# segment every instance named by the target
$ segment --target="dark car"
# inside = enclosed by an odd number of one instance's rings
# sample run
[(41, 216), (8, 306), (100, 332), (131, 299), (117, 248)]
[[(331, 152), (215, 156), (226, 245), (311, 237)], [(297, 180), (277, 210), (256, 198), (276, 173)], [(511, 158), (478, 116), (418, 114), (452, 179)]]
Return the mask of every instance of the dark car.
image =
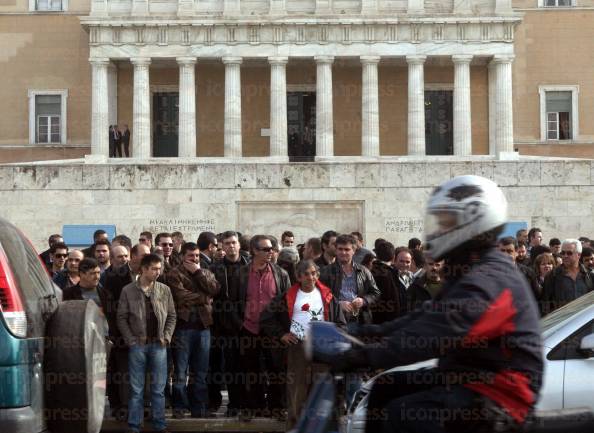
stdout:
[(105, 337), (107, 326), (101, 310), (91, 301), (77, 301), (59, 302), (59, 295), (36, 251), (21, 231), (4, 219), (0, 218), (0, 433), (35, 433), (49, 431), (54, 433), (75, 432), (97, 433), (100, 429), (103, 417), (105, 394), (106, 349)]

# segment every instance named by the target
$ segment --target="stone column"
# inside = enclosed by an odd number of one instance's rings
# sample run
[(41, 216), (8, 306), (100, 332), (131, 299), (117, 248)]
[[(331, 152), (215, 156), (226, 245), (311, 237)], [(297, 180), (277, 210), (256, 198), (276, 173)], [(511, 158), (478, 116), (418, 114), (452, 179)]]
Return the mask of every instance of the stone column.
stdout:
[(222, 60), (225, 65), (225, 97), (224, 120), (224, 156), (228, 158), (240, 158), (242, 155), (242, 143), (241, 88), (241, 73), (240, 66), (242, 62), (242, 57), (223, 57)]
[(406, 58), (408, 65), (408, 155), (421, 156), (426, 154), (425, 133), (425, 115), (424, 82), (424, 63), (427, 56), (407, 56)]
[(332, 78), (332, 65), (334, 60), (334, 56), (315, 56), (314, 58), (317, 64), (316, 101), (316, 157), (331, 157), (334, 155), (333, 150), (333, 101)]
[(502, 154), (510, 154), (514, 152), (513, 121), (512, 82), (512, 67), (513, 55), (497, 55), (493, 58), (495, 81), (495, 129), (494, 136), (496, 144), (496, 155), (501, 158)]
[(380, 155), (379, 132), (379, 107), (378, 84), (378, 64), (380, 60), (380, 56), (361, 56), (360, 58), (362, 65), (362, 156), (371, 157), (376, 157)]
[(133, 157), (143, 159), (150, 157), (150, 135), (151, 131), (150, 110), (149, 66), (151, 62), (151, 58), (130, 58), (134, 68), (133, 99), (133, 116), (132, 141)]
[(456, 55), (451, 57), (455, 66), (453, 105), (453, 121), (454, 155), (459, 156), (466, 156), (472, 154), (471, 106), (470, 78), (470, 63), (472, 60), (472, 55)]
[(288, 137), (287, 124), (287, 103), (286, 80), (286, 65), (288, 61), (288, 57), (269, 57), (268, 60), (271, 66), (270, 103), (270, 157), (288, 158), (288, 145), (287, 141)]
[(488, 102), (489, 142), (489, 154), (495, 156), (497, 148), (495, 138), (496, 122), (495, 118), (496, 114), (495, 101), (495, 64), (492, 62), (488, 62)]
[(270, 0), (269, 13), (271, 15), (284, 15), (287, 13), (286, 8), (286, 0)]
[(108, 158), (109, 154), (109, 121), (108, 98), (108, 74), (107, 69), (110, 63), (109, 58), (90, 58), (89, 60), (92, 66), (92, 108), (91, 131), (91, 156), (96, 157)]
[(196, 157), (196, 109), (195, 86), (195, 71), (196, 57), (180, 57), (175, 59), (179, 66), (179, 148), (178, 156), (184, 158), (191, 158)]

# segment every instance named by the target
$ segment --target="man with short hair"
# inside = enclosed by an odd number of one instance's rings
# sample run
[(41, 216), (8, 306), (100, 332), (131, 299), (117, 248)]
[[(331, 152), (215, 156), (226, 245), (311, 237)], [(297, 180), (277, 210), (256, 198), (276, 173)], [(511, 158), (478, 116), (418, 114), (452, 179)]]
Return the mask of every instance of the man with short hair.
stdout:
[(154, 254), (148, 254), (141, 259), (141, 271), (138, 279), (123, 288), (118, 306), (117, 321), (118, 327), (129, 349), (129, 363), (130, 389), (131, 393), (129, 402), (128, 425), (132, 433), (139, 433), (143, 419), (145, 376), (148, 371), (150, 377), (152, 422), (155, 432), (166, 432), (164, 391), (167, 378), (167, 354), (166, 347), (171, 341), (176, 322), (176, 313), (173, 298), (169, 287), (157, 281), (163, 265), (160, 257)]
[(370, 306), (374, 304), (380, 296), (380, 292), (372, 275), (369, 270), (354, 261), (354, 257), (357, 239), (350, 235), (341, 235), (336, 238), (336, 262), (321, 270), (320, 281), (331, 289), (334, 296), (338, 299), (348, 321), (363, 323), (372, 323), (372, 317)]
[[(108, 361), (108, 375), (107, 392), (112, 413), (115, 418), (121, 421), (126, 420), (129, 394), (129, 382), (127, 378), (128, 366), (128, 350), (117, 325), (117, 309), (123, 288), (137, 279), (140, 272), (140, 265), (142, 258), (150, 253), (149, 247), (144, 244), (138, 244), (132, 247), (128, 261), (127, 250), (122, 245), (113, 249), (114, 263), (102, 276), (103, 294), (102, 303), (105, 315), (109, 325), (109, 337), (113, 344)], [(125, 259), (123, 256), (126, 251)]]
[(515, 236), (518, 243), (518, 244), (522, 243), (527, 245), (528, 243), (528, 231), (525, 229), (521, 229), (516, 232), (516, 236)]
[(63, 243), (54, 243), (50, 248), (50, 260), (52, 264), (51, 268), (49, 270), (50, 275), (52, 278), (60, 272), (64, 270), (64, 268), (68, 254), (68, 247)]
[(216, 236), (213, 232), (206, 231), (200, 233), (197, 240), (197, 244), (200, 250), (200, 262), (201, 266), (205, 269), (209, 269), (212, 264), (214, 260), (214, 256), (217, 250), (218, 242)]
[(361, 264), (364, 258), (369, 254), (376, 255), (371, 251), (363, 246), (363, 238), (362, 233), (358, 232), (359, 231), (355, 231), (350, 234), (356, 239), (356, 245), (355, 254), (353, 259), (356, 263)]
[(531, 261), (529, 256), (528, 255), (528, 249), (525, 243), (519, 242), (518, 240), (518, 244), (516, 252), (516, 262), (525, 266), (529, 266)]
[(374, 324), (379, 324), (393, 320), (406, 312), (406, 291), (397, 283), (397, 273), (392, 265), (395, 254), (395, 249), (393, 244), (387, 241), (377, 243), (375, 250), (376, 254), (376, 259), (373, 263), (371, 270), (374, 279), (380, 292), (380, 295), (376, 303), (372, 308), (372, 319)]
[(338, 233), (332, 230), (329, 230), (324, 233), (321, 238), (322, 255), (314, 261), (321, 270), (326, 266), (335, 262), (336, 258), (336, 244), (335, 244)]
[(152, 242), (153, 240), (153, 236), (151, 232), (149, 231), (144, 231), (140, 233), (139, 237), (138, 242), (147, 246), (152, 250), (153, 246)]
[[(539, 300), (541, 296), (540, 289), (538, 284), (536, 275), (532, 267), (526, 266), (518, 262), (517, 261), (517, 251), (518, 247), (517, 240), (511, 236), (501, 238), (498, 242), (499, 251), (509, 256), (519, 271), (523, 274), (531, 289), (535, 300)], [(542, 245), (534, 248), (538, 248), (542, 247)]]
[(100, 307), (102, 307), (99, 291), (101, 287), (99, 283), (100, 275), (101, 272), (97, 260), (90, 258), (86, 258), (81, 260), (78, 266), (79, 282), (74, 286), (68, 288), (63, 291), (63, 300), (92, 300)]
[(549, 241), (549, 245), (552, 254), (560, 254), (561, 250), (561, 241), (557, 238), (551, 238)]
[(173, 260), (171, 260), (173, 249), (173, 245), (172, 234), (165, 232), (157, 234), (155, 241), (155, 248), (159, 248), (162, 253), (162, 255), (164, 262), (164, 266), (161, 273), (163, 275), (167, 273), (170, 267), (174, 266)]
[(182, 233), (178, 231), (176, 231), (172, 233), (172, 238), (174, 245), (174, 251), (179, 254), (181, 252), (181, 248), (185, 241)]
[(53, 278), (54, 283), (64, 291), (66, 289), (76, 285), (79, 281), (79, 277), (78, 268), (80, 261), (84, 259), (83, 253), (79, 250), (72, 250), (68, 252), (68, 257), (66, 261), (66, 269), (62, 270), (63, 271), (57, 273)]
[(444, 264), (444, 260), (437, 261), (427, 254), (426, 253), (425, 258), (424, 272), (417, 277), (413, 282), (406, 293), (408, 302), (407, 301), (409, 312), (421, 307), (422, 303), (436, 298), (443, 284), (442, 273)]
[(132, 247), (132, 242), (130, 238), (128, 236), (121, 234), (122, 235), (118, 235), (113, 238), (111, 244), (112, 248), (116, 246), (124, 246), (129, 252)]
[(105, 230), (101, 229), (97, 229), (93, 234), (93, 244), (89, 246), (89, 247), (82, 250), (83, 254), (87, 257), (94, 257), (94, 247), (98, 241), (103, 240), (109, 241), (108, 240), (108, 236)]
[(408, 242), (408, 249), (412, 251), (417, 250), (422, 250), (422, 243), (420, 239), (416, 238), (410, 238)]
[(289, 247), (293, 247), (295, 242), (294, 236), (293, 232), (289, 231), (286, 231), (282, 233), (281, 238), (281, 242), (282, 248)]
[(532, 248), (541, 245), (543, 237), (541, 229), (536, 227), (534, 227), (529, 230), (528, 235), (528, 253), (530, 256)]
[(52, 245), (56, 243), (64, 243), (64, 238), (59, 234), (51, 234), (48, 239), (48, 244), (49, 248), (38, 255), (45, 265), (49, 271), (52, 267), (50, 252)]
[(543, 285), (542, 306), (542, 313), (545, 315), (558, 308), (589, 292), (594, 288), (594, 284), (592, 276), (580, 261), (582, 250), (582, 246), (579, 240), (575, 239), (567, 239), (562, 242), (561, 256), (563, 261), (562, 265), (550, 272), (546, 277)]
[(413, 275), (411, 271), (412, 261), (412, 254), (408, 248), (401, 247), (396, 250), (395, 259), (395, 267), (397, 271), (398, 278), (398, 282), (402, 288), (406, 291), (412, 283), (413, 279)]
[(224, 373), (228, 394), (227, 416), (238, 416), (243, 396), (241, 354), (239, 348), (239, 340), (243, 324), (243, 319), (240, 313), (241, 293), (240, 268), (250, 263), (246, 256), (240, 254), (240, 247), (238, 234), (233, 231), (227, 231), (221, 234), (220, 243), (225, 253), (223, 259), (216, 262), (211, 269), (220, 285), (219, 295), (214, 298), (214, 319), (213, 332), (218, 335), (213, 345), (217, 345), (216, 340), (220, 341), (223, 348), (224, 366)]
[(322, 251), (321, 242), (320, 238), (309, 238), (305, 244), (303, 252), (303, 260), (316, 260), (322, 256)]
[[(209, 364), (210, 342), (211, 337), (210, 328), (213, 323), (212, 308), (213, 297), (219, 293), (219, 285), (214, 276), (209, 270), (201, 268), (199, 246), (192, 242), (187, 242), (182, 247), (180, 253), (183, 262), (169, 271), (165, 278), (167, 284), (171, 289), (177, 313), (177, 323), (174, 335), (173, 353), (174, 367), (173, 402), (174, 417), (183, 418), (186, 409), (190, 409), (191, 416), (197, 418), (205, 418), (210, 417), (208, 410), (208, 389), (206, 380)], [(189, 374), (191, 372), (190, 387), (187, 386)]]
[(93, 254), (94, 258), (98, 261), (100, 269), (102, 273), (111, 266), (110, 259), (110, 242), (104, 239), (99, 239), (93, 246)]
[(593, 249), (589, 247), (583, 247), (582, 249), (581, 258), (581, 262), (590, 273), (594, 273), (594, 249)]
[[(281, 293), (285, 293), (291, 285), (288, 274), (276, 264), (272, 263), (273, 247), (270, 237), (265, 235), (256, 235), (251, 238), (250, 248), (253, 259), (251, 263), (240, 267), (239, 300), (232, 300), (234, 320), (238, 320), (241, 324), (240, 350), (243, 351), (242, 363), (246, 382), (244, 397), (242, 401), (246, 416), (251, 416), (269, 411), (280, 417), (284, 404), (284, 385), (277, 380), (284, 371), (283, 351), (266, 345), (266, 340), (260, 332), (260, 322), (261, 314), (273, 298)], [(260, 361), (263, 356), (266, 370), (262, 371)], [(264, 386), (268, 377), (270, 381), (268, 389)]]
[(591, 242), (589, 238), (584, 236), (580, 237), (578, 239), (581, 243), (582, 244), (582, 248), (588, 247), (588, 249), (591, 245)]

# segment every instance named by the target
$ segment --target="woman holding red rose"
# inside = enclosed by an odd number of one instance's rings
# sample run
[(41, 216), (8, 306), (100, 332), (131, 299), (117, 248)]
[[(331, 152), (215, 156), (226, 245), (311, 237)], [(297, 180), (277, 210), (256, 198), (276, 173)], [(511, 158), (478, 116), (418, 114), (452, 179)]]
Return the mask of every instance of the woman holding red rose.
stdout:
[(319, 275), (319, 270), (316, 264), (311, 260), (303, 260), (297, 266), (297, 284), (293, 285), (286, 293), (282, 293), (273, 299), (261, 316), (260, 327), (266, 335), (277, 338), (284, 346), (288, 346), (287, 387), (288, 427), (292, 427), (296, 422), (307, 396), (316, 375), (326, 370), (324, 366), (309, 363), (305, 358), (303, 347), (303, 341), (311, 321), (330, 321), (346, 327), (346, 320), (337, 300), (333, 296), (330, 289), (318, 281)]

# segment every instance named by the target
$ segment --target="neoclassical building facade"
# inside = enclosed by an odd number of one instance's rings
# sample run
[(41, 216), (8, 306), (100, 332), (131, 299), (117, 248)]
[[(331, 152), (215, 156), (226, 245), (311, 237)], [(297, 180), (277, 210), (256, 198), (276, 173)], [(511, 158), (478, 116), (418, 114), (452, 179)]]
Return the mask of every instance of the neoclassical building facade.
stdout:
[(7, 49), (0, 55), (6, 80), (1, 84), (6, 103), (0, 121), (0, 162), (82, 158), (103, 162), (109, 155), (109, 126), (127, 124), (131, 132), (130, 154), (135, 158), (169, 157), (237, 159), (262, 156), (272, 161), (323, 161), (346, 155), (369, 159), (397, 156), (451, 155), (461, 157), (486, 154), (499, 159), (514, 159), (517, 154), (592, 157), (594, 128), (588, 120), (594, 95), (592, 61), (580, 52), (588, 52), (594, 1), (528, 0), (159, 0), (15, 0), (15, 5), (0, 4), (0, 31)]

